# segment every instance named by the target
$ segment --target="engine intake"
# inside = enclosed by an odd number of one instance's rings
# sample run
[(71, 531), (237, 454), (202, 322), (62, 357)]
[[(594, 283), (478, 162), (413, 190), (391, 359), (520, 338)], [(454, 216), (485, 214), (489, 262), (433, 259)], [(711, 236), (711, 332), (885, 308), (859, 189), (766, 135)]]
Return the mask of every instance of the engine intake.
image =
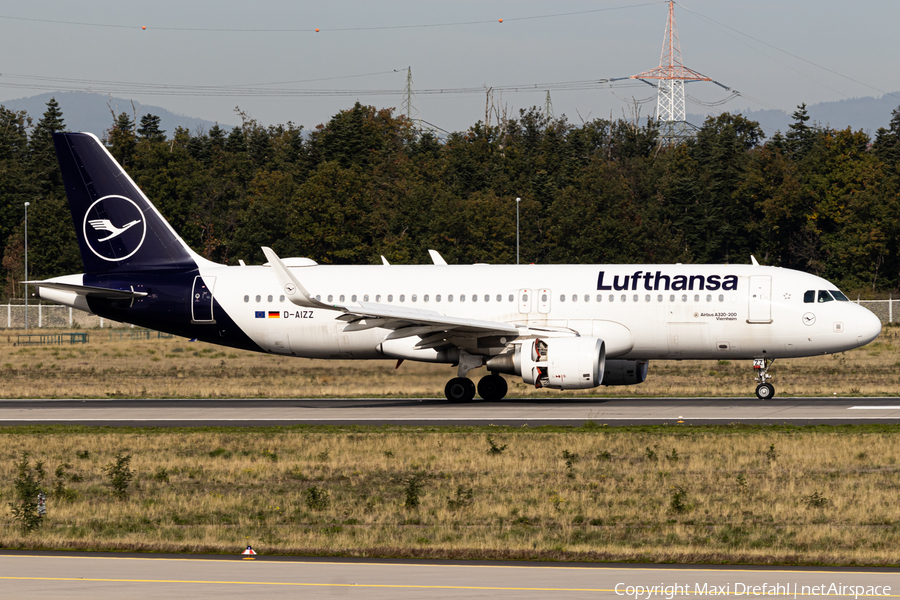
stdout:
[(532, 384), (537, 388), (545, 387), (555, 389), (584, 389), (598, 387), (603, 381), (605, 366), (605, 343), (601, 339), (584, 337), (564, 338), (534, 339), (522, 344), (517, 351), (517, 362), (524, 382)]

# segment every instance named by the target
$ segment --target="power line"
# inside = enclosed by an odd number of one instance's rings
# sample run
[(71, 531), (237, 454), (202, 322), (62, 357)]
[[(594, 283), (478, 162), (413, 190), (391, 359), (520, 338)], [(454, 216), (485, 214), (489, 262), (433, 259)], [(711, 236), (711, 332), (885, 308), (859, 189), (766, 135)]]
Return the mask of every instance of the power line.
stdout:
[[(440, 23), (397, 25), (332, 28), (213, 28), (152, 26), (148, 28), (155, 31), (198, 32), (257, 33), (307, 33), (369, 31), (426, 28), (451, 27), (500, 23), (541, 19), (557, 18), (648, 6), (661, 3), (663, 0), (652, 2), (594, 9), (580, 11), (517, 17)], [(139, 25), (107, 24), (9, 16), (0, 14), (0, 19), (79, 26), (124, 29), (139, 29)]]

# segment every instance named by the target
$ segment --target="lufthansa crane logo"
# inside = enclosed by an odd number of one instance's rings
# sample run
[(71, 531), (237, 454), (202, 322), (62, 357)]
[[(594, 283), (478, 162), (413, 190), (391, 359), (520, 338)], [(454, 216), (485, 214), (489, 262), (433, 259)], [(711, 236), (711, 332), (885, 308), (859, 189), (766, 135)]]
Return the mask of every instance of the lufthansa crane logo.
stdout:
[(118, 262), (130, 258), (142, 247), (146, 234), (146, 223), (143, 213), (135, 202), (123, 196), (109, 195), (95, 201), (85, 213), (83, 225), (84, 238), (91, 251), (100, 259), (111, 262)]

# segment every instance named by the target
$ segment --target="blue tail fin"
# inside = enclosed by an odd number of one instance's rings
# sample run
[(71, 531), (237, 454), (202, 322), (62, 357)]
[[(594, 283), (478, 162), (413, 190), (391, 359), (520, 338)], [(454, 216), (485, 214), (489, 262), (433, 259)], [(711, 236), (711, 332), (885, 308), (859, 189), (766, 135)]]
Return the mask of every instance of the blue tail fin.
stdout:
[(86, 273), (129, 272), (152, 270), (196, 268), (197, 258), (110, 154), (96, 136), (88, 133), (54, 133), (53, 138)]

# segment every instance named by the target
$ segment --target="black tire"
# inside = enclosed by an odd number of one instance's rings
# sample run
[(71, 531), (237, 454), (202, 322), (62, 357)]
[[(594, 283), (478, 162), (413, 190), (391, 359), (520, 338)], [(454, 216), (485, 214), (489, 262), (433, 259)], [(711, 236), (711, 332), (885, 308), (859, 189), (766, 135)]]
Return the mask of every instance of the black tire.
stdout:
[(767, 400), (772, 399), (775, 395), (775, 389), (773, 385), (769, 383), (765, 383), (757, 386), (756, 390), (756, 394), (759, 400)]
[(477, 386), (478, 394), (482, 399), (490, 401), (502, 400), (508, 392), (508, 385), (505, 379), (501, 375), (491, 374), (480, 379)]
[(463, 377), (458, 377), (449, 381), (445, 387), (445, 395), (448, 400), (452, 402), (465, 402), (470, 401), (474, 398), (476, 390), (475, 384), (467, 378)]

